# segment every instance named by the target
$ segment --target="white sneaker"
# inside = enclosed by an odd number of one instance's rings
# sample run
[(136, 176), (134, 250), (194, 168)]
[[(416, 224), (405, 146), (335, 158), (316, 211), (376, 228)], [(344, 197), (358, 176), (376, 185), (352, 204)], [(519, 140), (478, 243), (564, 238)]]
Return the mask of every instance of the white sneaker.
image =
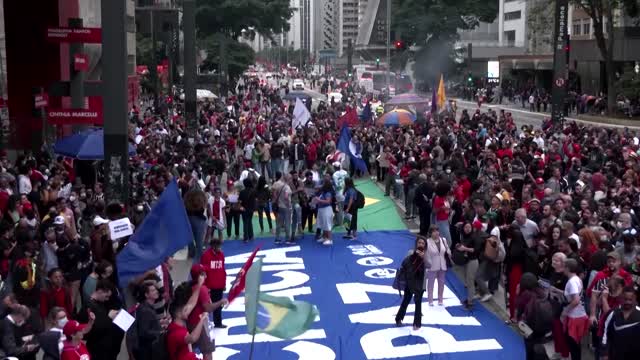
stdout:
[(473, 297), (474, 300), (481, 299), (482, 297), (483, 296), (479, 294), (475, 294)]
[(333, 241), (330, 239), (326, 239), (321, 243), (324, 245), (329, 246), (333, 244)]
[(492, 295), (489, 293), (485, 294), (485, 295), (481, 297), (480, 301), (482, 302), (486, 302), (490, 300), (491, 298), (492, 300)]
[(325, 239), (321, 237), (315, 240), (319, 243), (323, 243), (326, 239)]

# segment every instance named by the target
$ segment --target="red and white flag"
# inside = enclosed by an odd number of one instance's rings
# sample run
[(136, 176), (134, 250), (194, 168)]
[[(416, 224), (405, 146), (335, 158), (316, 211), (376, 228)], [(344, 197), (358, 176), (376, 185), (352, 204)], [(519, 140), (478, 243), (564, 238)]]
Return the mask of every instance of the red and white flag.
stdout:
[(233, 282), (227, 298), (228, 302), (230, 303), (237, 298), (240, 294), (245, 288), (246, 275), (248, 271), (251, 266), (256, 255), (260, 248), (259, 245), (251, 254), (246, 262), (236, 276), (235, 280)]

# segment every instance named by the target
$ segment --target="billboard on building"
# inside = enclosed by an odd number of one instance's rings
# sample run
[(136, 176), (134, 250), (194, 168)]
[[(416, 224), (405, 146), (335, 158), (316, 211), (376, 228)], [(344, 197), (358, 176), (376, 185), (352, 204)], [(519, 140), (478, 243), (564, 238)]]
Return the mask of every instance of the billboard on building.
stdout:
[(498, 61), (488, 61), (487, 64), (487, 78), (491, 79), (492, 78), (500, 78), (500, 62)]

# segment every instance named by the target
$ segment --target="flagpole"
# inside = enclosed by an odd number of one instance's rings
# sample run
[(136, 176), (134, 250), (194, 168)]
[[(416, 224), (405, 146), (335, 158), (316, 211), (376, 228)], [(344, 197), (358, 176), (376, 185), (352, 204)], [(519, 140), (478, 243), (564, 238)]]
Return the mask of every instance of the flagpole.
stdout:
[(252, 360), (254, 348), (255, 333), (255, 329), (254, 329), (250, 346), (250, 349), (249, 360)]

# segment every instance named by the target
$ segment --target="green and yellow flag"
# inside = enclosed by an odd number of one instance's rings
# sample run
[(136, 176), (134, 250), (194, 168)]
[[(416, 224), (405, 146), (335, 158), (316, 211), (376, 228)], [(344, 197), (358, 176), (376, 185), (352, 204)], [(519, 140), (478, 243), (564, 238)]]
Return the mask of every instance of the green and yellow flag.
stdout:
[(298, 336), (302, 334), (311, 327), (315, 319), (318, 315), (318, 311), (315, 306), (309, 303), (301, 301), (293, 301), (287, 297), (278, 297), (259, 292), (261, 276), (262, 258), (254, 262), (246, 276), (245, 301), (245, 314), (247, 323), (248, 331), (252, 335), (259, 332), (266, 333), (275, 337), (283, 339), (290, 339)]

